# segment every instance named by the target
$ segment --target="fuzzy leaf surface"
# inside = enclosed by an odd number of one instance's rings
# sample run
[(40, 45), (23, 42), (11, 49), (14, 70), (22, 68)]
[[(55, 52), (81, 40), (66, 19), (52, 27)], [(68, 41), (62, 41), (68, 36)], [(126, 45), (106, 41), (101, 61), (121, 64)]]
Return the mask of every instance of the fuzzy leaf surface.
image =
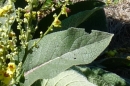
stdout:
[(39, 84), (39, 82), (32, 85), (32, 86), (97, 86), (93, 84), (88, 81), (87, 78), (78, 71), (72, 69), (68, 69), (70, 70), (67, 70), (63, 72), (51, 79), (46, 79), (40, 80), (40, 82), (41, 80), (40, 85)]
[[(101, 53), (108, 45), (113, 35), (114, 34), (110, 34), (110, 33), (93, 30), (91, 34), (86, 33), (83, 29), (79, 28), (74, 28), (72, 27), (68, 29), (68, 30), (56, 32), (51, 34), (46, 35), (38, 44), (38, 46), (37, 48), (33, 48), (28, 54), (26, 59), (23, 65), (24, 71), (25, 69), (25, 73), (24, 75), (26, 80), (25, 82), (25, 86), (29, 86), (30, 85), (35, 81), (39, 79), (46, 79), (51, 78), (62, 72), (67, 69), (73, 66), (74, 65), (84, 64), (88, 64), (92, 62), (97, 56), (101, 54)], [(29, 49), (34, 42), (38, 40), (31, 40), (29, 46), (30, 44)]]

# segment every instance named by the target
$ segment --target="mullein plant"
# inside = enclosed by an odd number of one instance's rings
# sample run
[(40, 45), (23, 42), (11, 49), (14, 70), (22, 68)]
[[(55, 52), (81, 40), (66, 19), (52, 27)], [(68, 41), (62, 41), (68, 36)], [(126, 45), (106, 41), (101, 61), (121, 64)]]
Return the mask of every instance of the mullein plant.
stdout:
[[(19, 81), (18, 77), (19, 78), (22, 71), (22, 65), (24, 62), (26, 58), (26, 56), (24, 56), (22, 61), (17, 61), (19, 58), (16, 59), (15, 56), (16, 58), (19, 52), (19, 48), (22, 48), (25, 49), (25, 55), (28, 51), (28, 43), (33, 37), (33, 33), (37, 30), (38, 26), (36, 24), (35, 28), (32, 24), (32, 21), (38, 19), (38, 18), (41, 14), (43, 15), (45, 14), (40, 11), (34, 11), (33, 8), (37, 5), (33, 2), (36, 0), (27, 0), (25, 1), (29, 4), (24, 8), (22, 8), (18, 7), (18, 8), (14, 10), (14, 6), (13, 6), (15, 1), (13, 0), (7, 0), (5, 5), (1, 6), (0, 11), (0, 18), (2, 18), (6, 17), (7, 19), (5, 22), (5, 23), (0, 22), (0, 86), (9, 86), (14, 85), (20, 82)], [(65, 6), (69, 5), (69, 1), (67, 0), (65, 0), (64, 3), (61, 8), (61, 12), (58, 14), (53, 14), (54, 20), (50, 26), (49, 26), (47, 31), (45, 33), (41, 32), (39, 33), (41, 34), (40, 39), (33, 44), (32, 47), (35, 47), (42, 37), (44, 37), (48, 32), (53, 31), (53, 27), (61, 27), (61, 22), (59, 19), (59, 17), (62, 15), (66, 15), (67, 17), (67, 13), (69, 10), (70, 9)], [(18, 24), (17, 27), (17, 31), (18, 29), (20, 33), (18, 37), (15, 32), (11, 29), (11, 26), (14, 22), (15, 20)], [(17, 14), (15, 16), (9, 15), (14, 12)], [(51, 8), (55, 8), (55, 6), (56, 5), (52, 4)], [(20, 46), (17, 44), (18, 40), (20, 40)], [(20, 16), (24, 16), (23, 18)], [(50, 9), (49, 7), (48, 9)]]

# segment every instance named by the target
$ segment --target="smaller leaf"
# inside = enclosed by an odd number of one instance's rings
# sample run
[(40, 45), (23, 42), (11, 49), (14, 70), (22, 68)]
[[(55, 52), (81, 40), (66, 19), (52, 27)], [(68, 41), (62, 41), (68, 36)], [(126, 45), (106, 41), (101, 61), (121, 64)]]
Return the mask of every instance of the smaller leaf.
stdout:
[(82, 23), (87, 19), (94, 13), (97, 11), (103, 9), (98, 7), (97, 7), (93, 8), (95, 9), (82, 11), (67, 18), (62, 21), (62, 25), (61, 26), (63, 27), (59, 28), (55, 28), (54, 30), (64, 30), (70, 27), (76, 27)]
[[(93, 27), (91, 29), (90, 25), (92, 25), (94, 21), (95, 22), (99, 22), (100, 23), (96, 24), (96, 26), (94, 24), (94, 27), (98, 27), (96, 29), (96, 30), (99, 29), (103, 31), (104, 31), (105, 28), (106, 30), (105, 23), (106, 25), (105, 13), (101, 11), (103, 11), (103, 7), (104, 3), (99, 1), (80, 1), (82, 2), (78, 2), (74, 4), (69, 4), (71, 5), (67, 6), (71, 11), (72, 12), (68, 13), (68, 17), (66, 18), (67, 17), (63, 15), (62, 17), (61, 15), (59, 19), (62, 21), (62, 27), (58, 27), (57, 29), (56, 26), (53, 30), (53, 32), (55, 31), (59, 31), (68, 29), (70, 27), (76, 27), (80, 25), (82, 23), (84, 24), (83, 22), (84, 22), (88, 23), (86, 25), (85, 23), (86, 27), (89, 26), (89, 28), (87, 28), (90, 32), (90, 28), (92, 31)], [(45, 32), (47, 30), (48, 26), (50, 26), (53, 20), (54, 20), (53, 16), (56, 12), (57, 15), (61, 10), (61, 8), (56, 9), (54, 12), (52, 12), (44, 18), (42, 19), (41, 20), (38, 25), (38, 29), (35, 33), (34, 38), (38, 38), (39, 37), (38, 35), (40, 32), (41, 31)], [(81, 28), (86, 28), (84, 27), (78, 27)], [(96, 15), (91, 15), (91, 14), (95, 14)], [(88, 33), (88, 30), (86, 30), (87, 31)], [(96, 18), (96, 21), (95, 20)], [(87, 22), (86, 21), (87, 19)]]
[[(44, 80), (40, 83), (43, 84), (40, 86), (97, 86), (93, 84), (88, 81), (87, 78), (80, 73), (79, 72), (79, 71), (71, 69), (67, 70), (66, 71), (61, 73), (55, 77), (51, 79), (42, 79)], [(31, 86), (35, 86), (37, 85), (33, 85)]]

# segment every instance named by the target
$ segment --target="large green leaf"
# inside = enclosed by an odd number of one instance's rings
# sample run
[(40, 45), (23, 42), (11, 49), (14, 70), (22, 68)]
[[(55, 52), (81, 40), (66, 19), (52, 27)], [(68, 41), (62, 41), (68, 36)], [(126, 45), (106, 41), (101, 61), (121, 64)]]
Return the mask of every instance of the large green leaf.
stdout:
[(39, 80), (41, 81), (32, 85), (33, 86), (97, 86), (93, 84), (88, 81), (86, 77), (79, 72), (75, 70), (70, 69), (61, 73), (55, 77), (51, 79), (47, 79)]
[[(35, 48), (28, 53), (27, 58), (24, 63), (23, 66), (23, 67), (25, 71), (25, 76), (26, 80), (25, 82), (25, 86), (31, 85), (32, 83), (38, 79), (45, 78), (51, 78), (53, 77), (74, 65), (85, 64), (91, 63), (108, 45), (113, 35), (114, 34), (110, 34), (110, 33), (93, 30), (91, 34), (86, 33), (83, 29), (75, 28), (72, 27), (67, 30), (53, 33), (51, 34), (46, 35), (38, 44), (39, 48)], [(30, 41), (30, 45), (31, 45), (37, 40), (32, 40), (34, 41)]]

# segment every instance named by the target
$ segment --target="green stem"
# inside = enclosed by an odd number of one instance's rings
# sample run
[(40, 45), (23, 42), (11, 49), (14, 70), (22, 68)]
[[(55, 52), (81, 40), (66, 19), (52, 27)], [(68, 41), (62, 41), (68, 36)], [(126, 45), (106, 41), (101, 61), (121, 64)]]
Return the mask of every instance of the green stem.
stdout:
[[(44, 36), (50, 32), (52, 30), (54, 21), (56, 20), (54, 18), (54, 20), (47, 30), (43, 35)], [(63, 6), (66, 6), (68, 4), (66, 3), (61, 7), (61, 11), (56, 18), (59, 19), (59, 18), (62, 14), (62, 10)]]
[[(54, 21), (53, 21), (51, 25), (49, 26), (47, 30), (43, 35), (44, 36), (47, 34), (52, 30)], [(60, 19), (59, 18), (61, 15), (61, 11), (56, 18)], [(54, 20), (55, 20), (55, 19), (54, 18)]]
[[(27, 28), (26, 32), (27, 30), (26, 36), (27, 34), (27, 39), (25, 41), (27, 42), (25, 42), (26, 44), (29, 40), (29, 36), (32, 35), (30, 33), (32, 21), (32, 12), (33, 8), (31, 4), (30, 5), (31, 8), (30, 11), (29, 21), (28, 19), (29, 23), (26, 25), (28, 26), (24, 28)], [(25, 49), (25, 54), (22, 61), (24, 64), (24, 62), (26, 59), (28, 52), (28, 44)]]
[[(30, 50), (40, 42), (43, 37), (51, 31), (52, 31), (54, 21), (55, 21), (55, 18), (51, 25), (49, 26), (47, 30), (38, 41), (35, 42), (29, 50)], [(66, 6), (68, 4), (66, 3), (61, 7), (61, 11), (56, 18), (59, 19), (59, 18), (62, 14), (62, 10), (63, 6)]]

